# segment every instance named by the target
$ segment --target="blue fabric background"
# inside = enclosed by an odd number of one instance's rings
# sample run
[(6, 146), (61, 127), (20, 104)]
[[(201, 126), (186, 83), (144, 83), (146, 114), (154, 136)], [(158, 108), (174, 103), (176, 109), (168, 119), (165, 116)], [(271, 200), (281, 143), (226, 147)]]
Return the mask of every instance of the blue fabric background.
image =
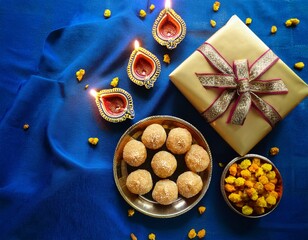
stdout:
[[(308, 143), (307, 98), (302, 102), (269, 134), (250, 152), (267, 156), (270, 148), (277, 145), (280, 149), (279, 155), (271, 158), (281, 171), (284, 182), (284, 195), (276, 211), (261, 219), (246, 219), (233, 213), (224, 202), (219, 189), (220, 176), (223, 169), (217, 163), (222, 162), (226, 163), (237, 155), (204, 120), (168, 79), (168, 75), (198, 47), (221, 27), (234, 13), (244, 21), (248, 17), (254, 19), (250, 27), (291, 69), (298, 60), (308, 64), (308, 2), (296, 0), (245, 1), (235, 0), (221, 0), (221, 8), (216, 13), (211, 10), (214, 1), (192, 0), (172, 0), (172, 7), (187, 23), (187, 36), (176, 49), (170, 51), (156, 43), (151, 34), (152, 25), (159, 12), (164, 6), (164, 1), (92, 0), (49, 0), (45, 1), (33, 0), (0, 1), (0, 151), (0, 239), (129, 239), (131, 231), (140, 239), (146, 239), (149, 233), (154, 232), (157, 239), (187, 239), (187, 233), (191, 228), (208, 230), (206, 239), (308, 239), (308, 162)], [(159, 114), (173, 115), (189, 121), (203, 133), (211, 148), (213, 156), (213, 176), (209, 190), (199, 204), (207, 207), (206, 213), (200, 217), (196, 207), (179, 217), (168, 219), (155, 219), (137, 212), (132, 218), (126, 217), (129, 206), (121, 197), (114, 183), (112, 169), (114, 149), (119, 139), (129, 126), (146, 117)], [(104, 121), (100, 116), (93, 99), (84, 88), (86, 84), (98, 90), (110, 88), (109, 82), (115, 77), (120, 77), (119, 86), (133, 95), (136, 119), (117, 124)], [(132, 83), (127, 77), (126, 68), (135, 38), (139, 40), (142, 46), (160, 58), (162, 65), (161, 74), (153, 89), (147, 90)], [(156, 9), (144, 19), (138, 17), (139, 9), (148, 9), (150, 3), (156, 4)], [(285, 28), (284, 21), (294, 16), (302, 20), (297, 27)], [(76, 81), (75, 72), (80, 68), (86, 69), (86, 74), (81, 84)], [(87, 142), (88, 137), (97, 137), (101, 140), (94, 149)], [(294, 70), (304, 81), (308, 81), (307, 67), (302, 70)], [(166, 53), (170, 54), (171, 64), (162, 63), (162, 56)], [(108, 20), (102, 16), (107, 7), (113, 12)], [(269, 28), (277, 24), (278, 32), (272, 36)], [(210, 19), (216, 20), (217, 26), (213, 29), (209, 23)], [(22, 127), (26, 122), (31, 126), (27, 132)]]

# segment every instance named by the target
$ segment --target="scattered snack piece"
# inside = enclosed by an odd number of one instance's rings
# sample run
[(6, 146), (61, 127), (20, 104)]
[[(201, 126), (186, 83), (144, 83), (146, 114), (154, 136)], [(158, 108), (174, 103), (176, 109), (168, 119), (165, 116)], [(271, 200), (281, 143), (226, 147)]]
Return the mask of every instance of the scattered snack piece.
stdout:
[(151, 240), (155, 240), (156, 238), (155, 234), (154, 233), (150, 233), (148, 236), (148, 239)]
[(292, 23), (292, 25), (298, 25), (300, 22), (300, 20), (296, 18), (291, 18), (290, 20)]
[(116, 77), (115, 78), (114, 77), (110, 83), (111, 86), (113, 87), (117, 87), (117, 86), (119, 82), (119, 79), (120, 78)]
[(99, 140), (99, 139), (95, 137), (96, 138), (91, 137), (89, 139), (88, 137), (88, 142), (92, 145), (94, 146), (98, 144)]
[(296, 18), (291, 18), (287, 20), (286, 20), (285, 24), (287, 28), (288, 27), (295, 26), (299, 24), (300, 22), (300, 20)]
[(277, 26), (273, 25), (271, 28), (271, 33), (273, 34), (277, 32)]
[(198, 231), (197, 235), (199, 239), (204, 238), (206, 234), (206, 230), (204, 229), (202, 229)]
[(292, 22), (289, 18), (285, 23), (286, 26), (289, 27), (292, 25)]
[(147, 151), (145, 145), (140, 141), (133, 139), (125, 144), (123, 151), (123, 159), (126, 163), (130, 165), (130, 166), (137, 167), (144, 163), (147, 157)]
[(191, 229), (188, 233), (188, 238), (191, 239), (195, 238), (197, 235), (196, 231), (194, 230), (196, 229)]
[(146, 17), (146, 15), (147, 15), (145, 10), (141, 9), (139, 12), (139, 16), (142, 18)]
[(132, 233), (130, 234), (131, 240), (137, 240), (137, 237)]
[(135, 210), (133, 209), (128, 209), (128, 216), (131, 217), (135, 214)]
[(109, 18), (111, 15), (111, 10), (109, 9), (105, 9), (104, 13), (104, 17), (107, 18)]
[(216, 21), (212, 20), (210, 20), (210, 23), (213, 28), (216, 26)]
[(127, 177), (126, 181), (126, 185), (129, 191), (132, 193), (140, 195), (143, 195), (147, 193), (152, 189), (153, 185), (153, 183), (151, 175), (149, 171), (143, 169), (139, 169), (130, 173)]
[(82, 80), (85, 74), (85, 70), (83, 69), (79, 69), (76, 73), (76, 77), (79, 82)]
[(217, 12), (218, 11), (220, 6), (220, 2), (219, 1), (215, 1), (213, 5), (213, 11)]
[(86, 89), (84, 90), (88, 89), (89, 85), (87, 85), (89, 84), (85, 85), (84, 89)]
[(151, 4), (149, 8), (151, 12), (152, 11), (155, 9), (155, 5), (153, 4)]
[(279, 152), (279, 148), (277, 147), (272, 147), (270, 150), (270, 155), (274, 156), (278, 154)]
[(28, 125), (30, 124), (24, 124), (23, 127), (24, 130), (28, 130), (30, 126)]
[(199, 206), (198, 210), (200, 215), (201, 215), (206, 211), (206, 207), (204, 206)]
[(219, 167), (224, 167), (224, 163), (220, 162), (218, 163), (219, 165)]
[(252, 22), (252, 18), (246, 18), (246, 22), (245, 20), (246, 25), (250, 25)]
[(170, 56), (168, 54), (164, 54), (163, 58), (163, 62), (164, 62), (168, 64), (170, 64), (171, 58), (170, 60)]
[(305, 66), (303, 62), (297, 62), (297, 64), (296, 62), (294, 66), (295, 68), (300, 70), (304, 68), (304, 66)]

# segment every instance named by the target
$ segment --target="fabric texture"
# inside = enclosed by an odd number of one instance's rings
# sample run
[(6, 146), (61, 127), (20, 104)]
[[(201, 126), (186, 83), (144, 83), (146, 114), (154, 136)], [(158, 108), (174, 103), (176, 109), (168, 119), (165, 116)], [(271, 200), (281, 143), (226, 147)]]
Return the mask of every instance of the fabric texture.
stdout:
[[(191, 228), (207, 230), (206, 239), (302, 239), (308, 238), (308, 197), (307, 166), (308, 147), (307, 98), (302, 102), (258, 144), (249, 152), (268, 156), (279, 169), (283, 177), (284, 193), (278, 208), (271, 214), (261, 219), (246, 219), (232, 212), (225, 203), (220, 192), (221, 162), (225, 164), (237, 156), (236, 152), (217, 134), (169, 80), (168, 75), (218, 29), (225, 24), (232, 15), (236, 14), (244, 21), (248, 16), (254, 20), (249, 27), (289, 66), (307, 83), (308, 79), (307, 69), (298, 70), (293, 68), (294, 63), (301, 61), (308, 64), (308, 41), (306, 37), (308, 32), (308, 2), (296, 0), (248, 1), (222, 1), (218, 13), (211, 10), (214, 2), (198, 0), (172, 0), (172, 8), (186, 21), (187, 33), (185, 38), (173, 51), (161, 46), (152, 38), (152, 26), (165, 1), (130, 1), (66, 0), (60, 1), (12, 0), (1, 1), (0, 8), (0, 68), (1, 72), (0, 93), (0, 239), (129, 239), (132, 232), (140, 239), (147, 239), (150, 232), (156, 233), (156, 239), (187, 239), (187, 234)], [(145, 117), (162, 114), (171, 115), (182, 118), (197, 127), (208, 141), (213, 155), (213, 175), (209, 190), (197, 206), (183, 215), (168, 219), (156, 219), (137, 212), (133, 217), (127, 217), (127, 211), (130, 207), (120, 195), (114, 182), (112, 169), (114, 152), (117, 142), (128, 127)], [(111, 89), (110, 82), (114, 77), (120, 77), (119, 86), (132, 94), (136, 115), (135, 119), (116, 124), (108, 122), (101, 118), (93, 98), (89, 93), (91, 89)], [(153, 53), (160, 59), (162, 66), (161, 73), (153, 88), (148, 90), (131, 82), (127, 75), (126, 69), (135, 38), (139, 40), (142, 46)], [(288, 28), (283, 23), (293, 16), (301, 20), (300, 25)], [(76, 80), (75, 74), (81, 67), (87, 71), (81, 83)], [(272, 146), (280, 147), (280, 153), (273, 158), (267, 154)], [(99, 137), (99, 143), (94, 148), (88, 144), (88, 137)], [(202, 204), (208, 208), (201, 217), (196, 208)], [(170, 54), (171, 64), (166, 64), (162, 60), (165, 53)], [(104, 9), (111, 9), (111, 18), (103, 18)], [(144, 18), (138, 17), (140, 9), (145, 9), (148, 15)], [(272, 24), (278, 27), (277, 34), (270, 34)], [(216, 28), (211, 28), (210, 19), (217, 21)], [(148, 11), (150, 4), (155, 4), (154, 12)], [(26, 122), (30, 126), (28, 130), (22, 129)]]

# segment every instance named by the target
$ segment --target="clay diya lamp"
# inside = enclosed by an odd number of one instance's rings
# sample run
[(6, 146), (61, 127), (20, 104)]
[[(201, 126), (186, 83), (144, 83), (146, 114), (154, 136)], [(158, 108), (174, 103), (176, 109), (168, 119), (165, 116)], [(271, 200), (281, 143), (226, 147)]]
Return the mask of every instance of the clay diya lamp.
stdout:
[(141, 47), (140, 46), (138, 41), (136, 39), (135, 44), (135, 48), (133, 52), (131, 53), (127, 68), (127, 74), (131, 81), (140, 86), (144, 86), (148, 89), (154, 86), (154, 84), (160, 74), (161, 69), (161, 65), (160, 62), (156, 56), (147, 50)]
[(179, 43), (185, 38), (186, 32), (186, 25), (184, 21), (171, 7), (171, 5), (170, 0), (166, 0), (165, 5), (165, 7), (160, 13), (156, 19), (153, 25), (152, 32), (152, 34), (154, 38), (160, 45), (165, 46), (169, 49), (173, 49), (176, 48)]
[(126, 91), (120, 88), (114, 88), (110, 89), (105, 89), (98, 92), (94, 90), (90, 92), (95, 98), (97, 106), (99, 110), (101, 116), (107, 121), (115, 123), (124, 121), (127, 119), (134, 119), (135, 115), (133, 107), (133, 101), (131, 95)]

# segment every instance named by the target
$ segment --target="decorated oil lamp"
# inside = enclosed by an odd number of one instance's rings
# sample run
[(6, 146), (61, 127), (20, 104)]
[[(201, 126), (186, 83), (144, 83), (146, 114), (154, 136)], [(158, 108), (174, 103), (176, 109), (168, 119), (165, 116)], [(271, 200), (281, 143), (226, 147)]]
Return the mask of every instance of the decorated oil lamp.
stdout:
[(141, 47), (140, 47), (139, 43), (136, 39), (135, 42), (135, 48), (131, 54), (130, 57), (127, 68), (127, 72), (130, 79), (132, 81), (136, 84), (140, 86), (144, 86), (148, 89), (154, 86), (154, 84), (160, 74), (161, 69), (161, 65), (159, 59), (153, 54), (147, 50)]
[(127, 119), (134, 119), (135, 115), (133, 107), (133, 101), (131, 95), (126, 91), (120, 88), (113, 88), (111, 89), (105, 89), (98, 92), (94, 90), (90, 92), (95, 98), (97, 106), (102, 117), (107, 121), (115, 123), (124, 121)]
[(183, 19), (171, 8), (171, 4), (170, 0), (166, 0), (165, 5), (165, 7), (160, 13), (156, 19), (153, 25), (152, 32), (152, 34), (154, 38), (160, 45), (165, 46), (169, 49), (173, 49), (185, 38), (186, 32), (186, 25)]

